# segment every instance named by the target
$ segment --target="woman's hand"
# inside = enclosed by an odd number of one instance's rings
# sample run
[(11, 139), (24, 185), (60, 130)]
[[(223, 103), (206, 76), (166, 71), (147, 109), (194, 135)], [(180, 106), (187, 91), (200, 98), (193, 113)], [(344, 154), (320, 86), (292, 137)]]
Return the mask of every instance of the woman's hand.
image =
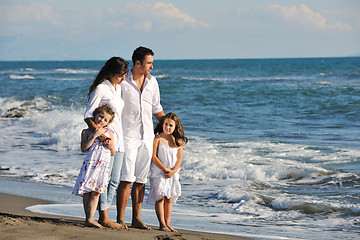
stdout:
[(110, 149), (112, 146), (113, 148), (113, 141), (112, 143), (111, 138), (109, 138), (104, 135), (103, 135), (99, 137), (104, 139), (100, 139), (101, 143), (105, 146)]

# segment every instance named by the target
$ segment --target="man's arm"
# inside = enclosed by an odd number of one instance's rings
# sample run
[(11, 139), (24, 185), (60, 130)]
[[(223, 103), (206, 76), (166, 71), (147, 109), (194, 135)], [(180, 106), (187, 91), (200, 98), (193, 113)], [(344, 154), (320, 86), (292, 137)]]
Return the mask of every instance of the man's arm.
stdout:
[(160, 121), (163, 116), (165, 116), (163, 109), (162, 111), (155, 114), (153, 115)]

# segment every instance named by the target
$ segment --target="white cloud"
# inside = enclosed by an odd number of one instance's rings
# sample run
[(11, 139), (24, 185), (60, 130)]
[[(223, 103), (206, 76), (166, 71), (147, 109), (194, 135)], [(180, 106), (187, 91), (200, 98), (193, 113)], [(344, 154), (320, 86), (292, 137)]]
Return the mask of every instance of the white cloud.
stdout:
[(268, 7), (269, 10), (280, 14), (285, 20), (307, 26), (311, 26), (316, 28), (325, 29), (326, 27), (326, 18), (324, 17), (319, 13), (312, 10), (308, 7), (303, 4), (301, 4), (297, 6), (289, 6), (273, 5)]
[(347, 30), (351, 31), (352, 29), (352, 27), (347, 24), (344, 24), (340, 22), (338, 22), (338, 23), (330, 25), (329, 24), (329, 29), (334, 29), (343, 30)]
[[(283, 24), (289, 24), (292, 26), (301, 26), (305, 28), (321, 30), (325, 30), (329, 29), (334, 30), (346, 30), (350, 31), (354, 29), (348, 24), (336, 20), (329, 23), (328, 19), (319, 12), (313, 10), (307, 6), (303, 4), (286, 6), (277, 4), (273, 5), (270, 5), (257, 8), (247, 9), (237, 9), (237, 13), (240, 15), (244, 15), (247, 17), (251, 15), (256, 15), (260, 21), (263, 21), (267, 23), (271, 22), (271, 23), (279, 25)], [(334, 16), (333, 14), (330, 16)]]
[(51, 23), (54, 25), (59, 25), (59, 23), (56, 19), (56, 14), (53, 9), (53, 8), (47, 5), (37, 4), (27, 6), (22, 5), (12, 6), (0, 6), (0, 18), (2, 22), (22, 23), (32, 21), (39, 21), (37, 22), (46, 21)]
[(157, 16), (171, 19), (175, 19), (185, 23), (195, 24), (195, 25), (199, 23), (194, 18), (187, 14), (182, 12), (178, 9), (171, 3), (165, 4), (167, 3), (159, 2), (158, 2), (153, 5), (153, 9), (151, 9), (155, 11), (150, 11), (153, 15)]
[(147, 31), (147, 32), (151, 30), (152, 28), (152, 22), (148, 21), (143, 21), (139, 23), (134, 25), (134, 27), (136, 30), (143, 31)]
[[(207, 27), (207, 25), (198, 21), (193, 17), (186, 13), (182, 12), (171, 3), (158, 2), (154, 3), (148, 3), (142, 2), (140, 3), (129, 3), (124, 6), (121, 10), (121, 17), (133, 18), (134, 15), (142, 24), (146, 19), (146, 23), (147, 22), (151, 22), (151, 26), (149, 23), (143, 26), (149, 31), (155, 28), (162, 31), (166, 30), (179, 28), (186, 27), (190, 27), (194, 28), (199, 27)], [(135, 28), (137, 29), (140, 23), (135, 23)]]
[(12, 25), (17, 25), (17, 29), (23, 29), (30, 24), (47, 25), (61, 28), (65, 27), (78, 33), (85, 31), (91, 26), (101, 29), (108, 27), (126, 30), (147, 31), (155, 30), (156, 31), (164, 31), (188, 27), (192, 28), (203, 27), (207, 27), (207, 25), (200, 22), (193, 17), (186, 13), (181, 11), (171, 3), (160, 2), (152, 3), (143, 2), (137, 3), (129, 2), (125, 4), (101, 8), (92, 8), (88, 6), (83, 8), (69, 7), (60, 7), (55, 9), (48, 5), (39, 4), (10, 6), (0, 6), (0, 21), (8, 25), (7, 30)]

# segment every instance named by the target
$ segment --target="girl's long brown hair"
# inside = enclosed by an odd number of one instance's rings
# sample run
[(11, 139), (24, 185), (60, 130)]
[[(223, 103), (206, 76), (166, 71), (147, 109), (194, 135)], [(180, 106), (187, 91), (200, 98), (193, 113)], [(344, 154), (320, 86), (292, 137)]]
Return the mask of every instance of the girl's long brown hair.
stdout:
[(176, 113), (167, 113), (164, 117), (163, 116), (155, 128), (154, 133), (157, 134), (163, 132), (163, 124), (166, 118), (172, 119), (175, 123), (175, 129), (173, 133), (171, 134), (173, 135), (175, 139), (175, 143), (178, 147), (183, 145), (187, 143), (188, 142), (188, 138), (184, 135), (184, 131), (178, 115), (174, 114)]
[(88, 96), (90, 99), (90, 95), (93, 90), (106, 79), (110, 80), (109, 79), (111, 76), (119, 74), (123, 74), (127, 72), (129, 63), (122, 58), (120, 57), (112, 57), (106, 62), (97, 75), (89, 89), (89, 92)]

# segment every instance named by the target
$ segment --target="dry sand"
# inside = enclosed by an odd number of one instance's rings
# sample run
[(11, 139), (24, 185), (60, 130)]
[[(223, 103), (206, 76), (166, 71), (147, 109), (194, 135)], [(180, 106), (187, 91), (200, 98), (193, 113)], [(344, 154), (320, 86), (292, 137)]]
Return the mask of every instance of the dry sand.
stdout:
[(181, 230), (180, 228), (178, 233), (169, 233), (158, 230), (156, 226), (152, 226), (154, 230), (143, 230), (131, 228), (127, 230), (103, 229), (90, 228), (83, 226), (84, 219), (79, 218), (65, 217), (34, 213), (25, 209), (26, 207), (39, 204), (50, 204), (49, 202), (41, 200), (5, 194), (0, 194), (0, 239), (15, 240), (27, 239), (46, 240), (71, 239), (102, 240), (118, 239), (121, 240), (141, 240), (145, 239), (166, 240), (234, 240), (248, 239), (242, 237), (227, 235), (193, 231)]

